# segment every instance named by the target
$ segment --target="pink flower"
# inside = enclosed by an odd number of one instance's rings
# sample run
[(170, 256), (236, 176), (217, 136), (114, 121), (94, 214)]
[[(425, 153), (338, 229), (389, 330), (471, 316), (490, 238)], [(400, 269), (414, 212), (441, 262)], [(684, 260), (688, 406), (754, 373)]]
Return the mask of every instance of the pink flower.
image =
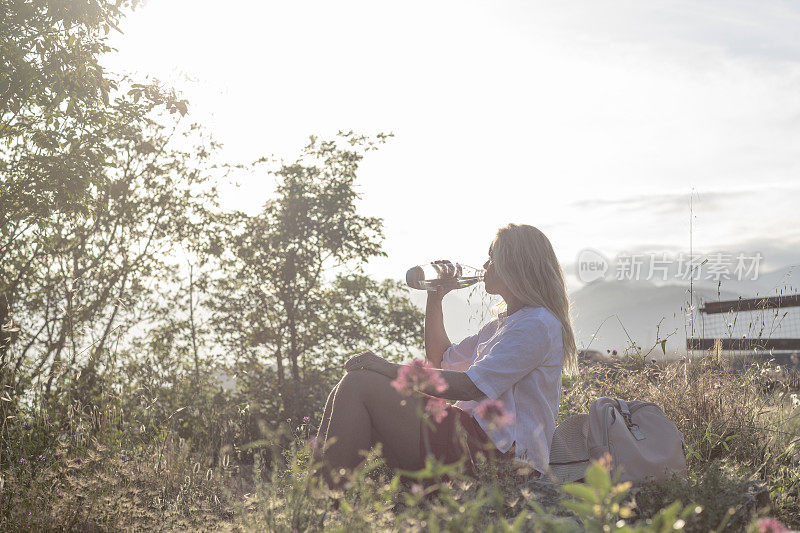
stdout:
[(444, 392), (447, 388), (447, 384), (437, 371), (425, 361), (421, 359), (413, 359), (411, 363), (400, 367), (397, 378), (390, 383), (400, 394), (409, 395), (415, 390), (419, 390), (432, 389), (438, 393)]
[(790, 530), (778, 520), (774, 518), (761, 518), (757, 523), (757, 528), (760, 533), (789, 533)]
[(487, 398), (478, 405), (475, 410), (475, 414), (482, 419), (491, 427), (495, 429), (501, 428), (513, 422), (514, 417), (512, 413), (505, 410), (503, 403), (499, 400), (492, 400)]
[(426, 404), (425, 410), (436, 423), (440, 423), (447, 415), (447, 403), (443, 398), (430, 397)]

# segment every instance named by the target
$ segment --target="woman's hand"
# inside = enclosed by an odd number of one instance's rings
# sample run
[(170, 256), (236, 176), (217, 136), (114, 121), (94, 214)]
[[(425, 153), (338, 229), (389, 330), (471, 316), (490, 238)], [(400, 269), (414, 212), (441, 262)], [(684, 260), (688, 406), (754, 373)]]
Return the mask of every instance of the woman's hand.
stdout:
[[(461, 275), (460, 266), (458, 270), (451, 261), (445, 260), (437, 260), (432, 263), (437, 272), (441, 278), (453, 278)], [(429, 296), (440, 300), (455, 287), (451, 286), (447, 287), (439, 285), (436, 291), (428, 291)]]
[(351, 357), (344, 365), (346, 371), (361, 370), (370, 370), (391, 377), (391, 372), (394, 366), (392, 363), (378, 356), (371, 351), (368, 350)]

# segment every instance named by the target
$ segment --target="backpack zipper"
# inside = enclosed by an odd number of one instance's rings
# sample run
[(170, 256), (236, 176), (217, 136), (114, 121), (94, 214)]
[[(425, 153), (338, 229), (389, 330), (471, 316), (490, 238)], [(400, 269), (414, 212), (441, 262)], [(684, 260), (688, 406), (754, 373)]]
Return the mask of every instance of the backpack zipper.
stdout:
[[(608, 415), (607, 411), (610, 409), (615, 409), (619, 408), (617, 403), (616, 407), (614, 403), (608, 403), (604, 408), (603, 438), (604, 447), (608, 447)], [(663, 412), (657, 404), (653, 402), (644, 402), (636, 406), (630, 408), (631, 417), (634, 412), (638, 411), (640, 408), (651, 405), (656, 407), (659, 411)], [(616, 404), (616, 399), (614, 399), (614, 400)]]

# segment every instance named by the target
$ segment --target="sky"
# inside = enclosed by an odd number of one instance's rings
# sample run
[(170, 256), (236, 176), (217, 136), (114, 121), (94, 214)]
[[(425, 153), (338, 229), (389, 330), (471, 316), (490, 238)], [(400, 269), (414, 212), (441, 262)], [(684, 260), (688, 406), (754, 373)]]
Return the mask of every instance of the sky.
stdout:
[[(371, 134), (390, 131), (395, 136), (363, 160), (358, 179), (361, 214), (384, 218), (386, 258), (373, 259), (366, 270), (377, 277), (403, 278), (409, 266), (446, 258), (479, 267), (498, 228), (510, 222), (535, 225), (549, 236), (573, 290), (581, 285), (573, 273), (579, 251), (589, 247), (608, 256), (638, 250), (677, 252), (689, 249), (690, 217), (694, 252), (725, 250), (763, 254), (765, 270), (800, 263), (800, 26), (800, 3), (767, 1), (673, 2), (540, 2), (522, 1), (394, 2), (310, 1), (276, 2), (150, 0), (121, 23), (122, 34), (115, 34), (105, 66), (115, 72), (155, 77), (178, 89), (190, 103), (190, 119), (202, 123), (223, 146), (221, 158), (243, 164), (265, 156), (293, 159), (312, 135), (331, 136), (340, 130)], [(275, 184), (271, 176), (244, 173), (222, 191), (225, 207), (255, 213), (269, 199)]]

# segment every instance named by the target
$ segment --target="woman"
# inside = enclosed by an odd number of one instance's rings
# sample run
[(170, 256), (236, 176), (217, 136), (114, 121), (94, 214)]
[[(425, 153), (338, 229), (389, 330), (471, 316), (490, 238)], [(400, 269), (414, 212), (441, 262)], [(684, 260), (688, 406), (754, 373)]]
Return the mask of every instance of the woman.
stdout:
[[(431, 387), (413, 398), (401, 395), (390, 383), (397, 378), (400, 365), (388, 361), (369, 351), (354, 356), (345, 364), (346, 374), (329, 395), (316, 441), (315, 459), (323, 462), (323, 474), (333, 487), (342, 484), (330, 473), (350, 471), (363, 460), (363, 452), (377, 442), (381, 442), (387, 465), (408, 470), (422, 469), (427, 450), (448, 464), (466, 452), (474, 460), (474, 451), (482, 448), (501, 459), (523, 461), (540, 475), (546, 471), (560, 396), (562, 371), (572, 374), (577, 370), (577, 357), (563, 272), (547, 237), (534, 226), (510, 224), (499, 230), (489, 249), (489, 258), (484, 265), (485, 292), (502, 296), (505, 310), (481, 328), (480, 332), (454, 344), (448, 338), (443, 324), (442, 299), (448, 291), (441, 288), (428, 293), (425, 322), (425, 347), (427, 359), (447, 386), (443, 393)], [(431, 431), (417, 414), (426, 394), (458, 402), (446, 406), (445, 418), (434, 421), (435, 430)], [(478, 407), (486, 398), (498, 401), (511, 420), (508, 424), (493, 424), (489, 410)], [(466, 430), (467, 450), (461, 447), (454, 428), (458, 423)]]

